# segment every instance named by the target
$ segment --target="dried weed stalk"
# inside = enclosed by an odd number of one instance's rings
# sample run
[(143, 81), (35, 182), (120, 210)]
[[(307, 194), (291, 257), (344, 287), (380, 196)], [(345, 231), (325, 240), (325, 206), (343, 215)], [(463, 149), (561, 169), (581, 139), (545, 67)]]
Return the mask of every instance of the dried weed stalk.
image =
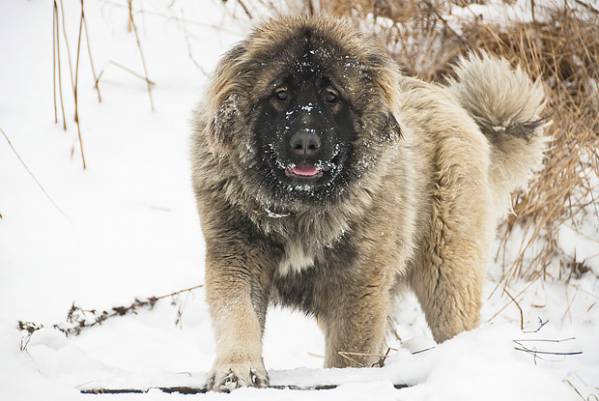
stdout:
[[(83, 35), (85, 35), (86, 42), (89, 60), (94, 81), (94, 86), (97, 92), (98, 102), (102, 101), (100, 90), (96, 74), (90, 42), (88, 26), (86, 21), (84, 0), (80, 0), (80, 6), (79, 25), (76, 52), (76, 58), (74, 70), (65, 19), (65, 11), (63, 1), (58, 2), (53, 0), (53, 36), (52, 40), (53, 60), (53, 93), (54, 117), (55, 123), (58, 123), (57, 108), (56, 86), (58, 77), (58, 91), (60, 96), (60, 100), (63, 124), (63, 130), (67, 129), (64, 101), (62, 80), (61, 55), (66, 53), (69, 68), (69, 74), (74, 102), (74, 108), (73, 112), (83, 169), (87, 169), (87, 166), (80, 123), (79, 104), (79, 73), (81, 46)], [(60, 31), (62, 31), (64, 42), (66, 52), (61, 53)]]
[(76, 55), (75, 76), (73, 85), (74, 107), (74, 117), (77, 130), (77, 135), (79, 144), (79, 148), (82, 161), (82, 166), (84, 170), (87, 168), (82, 136), (80, 124), (79, 113), (79, 93), (78, 89), (79, 75), (80, 55), (84, 18), (84, 5), (83, 0), (81, 0), (81, 10), (77, 46)]
[(128, 8), (128, 27), (129, 31), (133, 31), (140, 56), (144, 72), (147, 90), (151, 108), (152, 111), (154, 111), (154, 105), (152, 93), (152, 85), (149, 76), (146, 62), (143, 50), (141, 43), (139, 34), (135, 20), (133, 8), (133, 0), (127, 0)]
[(64, 102), (62, 83), (61, 52), (60, 54), (60, 34), (59, 30), (60, 24), (58, 6), (56, 0), (53, 0), (53, 37), (52, 41), (53, 45), (53, 84), (54, 108), (55, 124), (58, 124), (57, 111), (56, 86), (57, 78), (58, 76), (58, 85), (63, 125), (63, 130), (67, 130)]
[[(86, 309), (79, 307), (74, 302), (67, 313), (65, 322), (53, 324), (51, 327), (63, 333), (67, 336), (73, 335), (77, 336), (84, 330), (101, 324), (110, 319), (131, 314), (137, 314), (140, 310), (153, 308), (157, 302), (165, 299), (169, 299), (176, 304), (175, 299), (178, 295), (198, 289), (203, 287), (203, 285), (198, 285), (159, 296), (153, 296), (145, 298), (135, 298), (133, 302), (127, 305), (116, 306), (106, 310)], [(17, 328), (22, 331), (26, 332), (21, 342), (21, 350), (25, 350), (31, 336), (37, 331), (45, 327), (43, 324), (25, 321), (18, 321)], [(178, 310), (177, 315), (177, 324), (180, 324), (182, 311)]]

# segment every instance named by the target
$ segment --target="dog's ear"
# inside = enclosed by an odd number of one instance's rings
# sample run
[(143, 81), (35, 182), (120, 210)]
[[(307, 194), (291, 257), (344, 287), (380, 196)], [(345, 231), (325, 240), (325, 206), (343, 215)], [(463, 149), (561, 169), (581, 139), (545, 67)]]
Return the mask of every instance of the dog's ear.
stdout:
[(238, 101), (238, 96), (232, 92), (225, 95), (223, 99), (221, 99), (211, 113), (208, 128), (209, 140), (216, 145), (225, 146), (231, 143), (233, 139), (235, 126), (234, 121), (239, 116)]
[(395, 142), (399, 141), (402, 136), (402, 132), (401, 127), (396, 117), (393, 112), (389, 111), (386, 114), (385, 134), (390, 142)]
[(230, 144), (234, 136), (235, 126), (235, 119), (240, 118), (239, 103), (242, 100), (240, 95), (244, 89), (239, 87), (239, 77), (243, 72), (243, 60), (246, 53), (246, 43), (242, 42), (227, 52), (220, 61), (213, 76), (211, 85), (209, 89), (208, 104), (206, 109), (208, 121), (208, 139), (214, 145), (221, 146)]

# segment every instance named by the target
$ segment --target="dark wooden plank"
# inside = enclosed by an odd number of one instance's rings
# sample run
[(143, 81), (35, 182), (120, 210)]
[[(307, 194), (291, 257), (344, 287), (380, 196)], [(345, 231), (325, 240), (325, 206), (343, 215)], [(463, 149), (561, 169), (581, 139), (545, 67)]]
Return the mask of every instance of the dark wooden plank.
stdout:
[[(146, 393), (151, 390), (159, 390), (165, 393), (192, 394), (202, 394), (207, 392), (206, 387), (174, 386), (176, 387), (151, 387), (147, 389), (129, 388), (95, 388), (79, 390), (83, 394), (93, 394), (97, 395), (110, 394)], [(335, 389), (340, 385), (334, 384), (323, 384), (321, 385), (308, 386), (286, 385), (276, 385), (265, 387), (270, 389), (285, 390), (310, 391), (317, 391)], [(399, 389), (408, 387), (406, 384), (394, 384), (394, 388)]]

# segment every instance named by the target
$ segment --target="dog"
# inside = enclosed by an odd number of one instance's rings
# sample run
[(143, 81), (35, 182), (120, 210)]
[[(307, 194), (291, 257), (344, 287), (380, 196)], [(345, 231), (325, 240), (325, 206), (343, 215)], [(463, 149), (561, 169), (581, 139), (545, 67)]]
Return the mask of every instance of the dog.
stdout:
[[(267, 386), (268, 380), (262, 357), (262, 338), (268, 304), (291, 306), (314, 316), (324, 333), (326, 345), (325, 367), (372, 366), (383, 347), (388, 318), (399, 289), (408, 286), (416, 293), (436, 342), (440, 342), (478, 326), (484, 269), (498, 219), (509, 209), (511, 191), (526, 184), (534, 169), (541, 165), (544, 146), (544, 88), (505, 60), (483, 53), (461, 58), (446, 86), (441, 86), (402, 76), (398, 66), (386, 51), (345, 21), (329, 17), (290, 16), (271, 20), (255, 30), (222, 57), (203, 100), (194, 115), (192, 143), (192, 179), (206, 245), (206, 295), (216, 336), (217, 356), (207, 384), (210, 390), (225, 391), (241, 386)], [(353, 352), (351, 360), (343, 357), (343, 352)]]

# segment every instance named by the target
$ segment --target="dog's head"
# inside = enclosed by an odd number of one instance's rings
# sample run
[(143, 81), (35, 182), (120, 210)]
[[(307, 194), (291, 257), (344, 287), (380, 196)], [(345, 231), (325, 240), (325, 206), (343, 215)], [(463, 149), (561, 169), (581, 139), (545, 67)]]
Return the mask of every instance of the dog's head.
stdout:
[(211, 141), (215, 151), (230, 154), (243, 184), (264, 204), (311, 205), (324, 202), (334, 202), (342, 197), (348, 187), (357, 183), (368, 171), (376, 170), (379, 159), (391, 143), (399, 139), (400, 131), (396, 118), (398, 74), (397, 67), (384, 51), (344, 22), (329, 18), (290, 17), (270, 22), (255, 30), (247, 39), (229, 52), (220, 63), (212, 88), (213, 94), (212, 119), (209, 126)]

